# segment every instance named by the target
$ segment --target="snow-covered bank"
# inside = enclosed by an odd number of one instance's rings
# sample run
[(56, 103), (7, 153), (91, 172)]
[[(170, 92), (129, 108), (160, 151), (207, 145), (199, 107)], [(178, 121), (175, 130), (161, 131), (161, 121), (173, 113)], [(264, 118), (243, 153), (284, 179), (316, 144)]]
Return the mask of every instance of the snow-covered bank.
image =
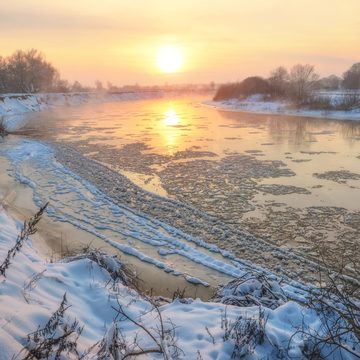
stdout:
[[(145, 298), (119, 281), (115, 281), (106, 269), (90, 259), (83, 258), (53, 263), (48, 263), (40, 258), (28, 239), (7, 268), (5, 276), (1, 276), (0, 291), (0, 359), (6, 360), (17, 354), (26, 346), (30, 349), (39, 348), (44, 341), (57, 339), (66, 333), (71, 324), (75, 324), (73, 333), (65, 340), (77, 344), (66, 348), (60, 353), (58, 359), (77, 359), (94, 345), (90, 352), (82, 359), (123, 359), (126, 353), (153, 349), (167, 352), (166, 356), (152, 351), (140, 358), (159, 359), (228, 359), (232, 358), (261, 359), (289, 358), (306, 359), (305, 352), (311, 348), (312, 339), (300, 331), (323, 333), (321, 320), (314, 311), (285, 299), (269, 307), (245, 306), (240, 307), (196, 300), (175, 300), (156, 309), (151, 299)], [(20, 226), (0, 207), (0, 265), (4, 260), (9, 249), (14, 246)], [(353, 359), (352, 355), (328, 346), (322, 348), (323, 354), (330, 354), (328, 359)], [(237, 287), (240, 292), (256, 297), (256, 282)], [(66, 299), (64, 316), (56, 312), (66, 292)], [(348, 335), (347, 344), (354, 352), (360, 349)], [(24, 358), (27, 351), (23, 350), (17, 358)], [(118, 353), (118, 357), (110, 355), (111, 350)], [(49, 358), (55, 358), (55, 349)], [(122, 310), (127, 316), (118, 314)], [(27, 336), (31, 332), (30, 343)], [(118, 346), (111, 349), (115, 342)]]
[(0, 94), (0, 119), (4, 117), (4, 123), (8, 130), (14, 130), (22, 126), (26, 120), (23, 115), (32, 112), (40, 111), (65, 106), (73, 106), (91, 103), (99, 103), (117, 101), (122, 101), (137, 100), (162, 96), (161, 92), (153, 91), (155, 92), (133, 92), (112, 94), (104, 93), (98, 93), (94, 92), (90, 93), (50, 93), (28, 94)]
[(349, 120), (360, 121), (360, 109), (357, 109), (349, 111), (313, 110), (304, 108), (296, 108), (287, 102), (283, 101), (276, 101), (274, 100), (264, 101), (261, 96), (255, 95), (243, 100), (233, 99), (218, 101), (205, 101), (203, 104), (222, 110), (229, 111), (250, 112), (262, 114), (270, 114), (294, 116), (309, 117), (325, 118), (341, 120)]

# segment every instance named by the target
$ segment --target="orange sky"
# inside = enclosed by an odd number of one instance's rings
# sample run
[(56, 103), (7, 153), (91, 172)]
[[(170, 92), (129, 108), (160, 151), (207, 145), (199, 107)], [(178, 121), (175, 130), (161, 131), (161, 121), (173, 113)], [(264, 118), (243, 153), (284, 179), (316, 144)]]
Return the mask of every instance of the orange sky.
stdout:
[[(10, 0), (0, 0), (0, 55), (8, 55), (16, 49), (36, 48), (43, 51), (51, 62), (60, 70), (62, 77), (71, 80), (78, 80), (86, 84), (93, 84), (95, 79), (112, 82), (120, 85), (137, 83), (141, 84), (199, 82), (238, 80), (253, 74), (267, 76), (271, 69), (281, 64), (289, 67), (297, 62), (315, 64), (319, 74), (326, 75), (331, 73), (342, 74), (352, 63), (360, 61), (360, 0), (156, 0)], [(169, 45), (181, 47), (184, 53), (184, 66), (178, 74), (163, 74), (156, 68), (156, 55), (158, 47)]]

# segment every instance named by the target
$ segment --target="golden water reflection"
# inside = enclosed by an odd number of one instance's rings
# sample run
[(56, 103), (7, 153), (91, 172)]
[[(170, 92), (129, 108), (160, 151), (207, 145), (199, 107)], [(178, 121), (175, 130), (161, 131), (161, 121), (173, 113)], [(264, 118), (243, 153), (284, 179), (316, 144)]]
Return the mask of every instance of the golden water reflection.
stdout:
[(178, 150), (179, 143), (180, 141), (182, 120), (179, 113), (173, 105), (166, 109), (163, 113), (163, 117), (158, 126), (158, 130), (160, 137), (161, 135), (161, 140), (163, 144), (166, 148), (168, 153), (171, 155)]
[(165, 112), (164, 115), (164, 125), (169, 126), (174, 126), (179, 124), (180, 123), (180, 119), (179, 116), (174, 109), (171, 108)]

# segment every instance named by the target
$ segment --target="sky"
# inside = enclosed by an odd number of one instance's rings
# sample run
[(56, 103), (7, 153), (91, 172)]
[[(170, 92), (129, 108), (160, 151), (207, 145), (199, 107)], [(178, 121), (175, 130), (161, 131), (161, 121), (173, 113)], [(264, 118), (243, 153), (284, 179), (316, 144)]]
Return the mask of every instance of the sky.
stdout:
[[(88, 85), (93, 85), (96, 79), (120, 85), (137, 83), (144, 85), (171, 83), (197, 83), (237, 81), (251, 75), (267, 76), (272, 69), (280, 65), (288, 67), (298, 63), (311, 63), (323, 77), (333, 73), (340, 75), (354, 63), (360, 61), (360, 0), (60, 0), (0, 0), (0, 55), (7, 56), (17, 49), (40, 49), (60, 72), (62, 77), (71, 81), (77, 80)], [(162, 72), (156, 65), (157, 50), (165, 45), (179, 48), (183, 54), (183, 66), (178, 72), (170, 74)]]

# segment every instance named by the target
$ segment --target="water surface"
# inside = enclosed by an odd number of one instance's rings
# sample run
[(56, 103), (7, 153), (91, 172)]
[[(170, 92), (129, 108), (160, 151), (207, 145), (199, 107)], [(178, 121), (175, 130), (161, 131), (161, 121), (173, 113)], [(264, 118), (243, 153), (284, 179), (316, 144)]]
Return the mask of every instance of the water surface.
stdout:
[[(288, 247), (301, 254), (312, 257), (314, 243), (324, 242), (329, 246), (337, 247), (343, 241), (358, 249), (360, 230), (360, 122), (325, 119), (229, 112), (221, 111), (201, 105), (202, 97), (182, 97), (91, 105), (32, 115), (32, 120), (25, 131), (33, 137), (69, 144), (83, 154), (123, 174), (145, 189), (192, 206), (232, 226), (239, 227), (278, 246)], [(223, 243), (232, 250), (236, 250), (236, 244)]]

